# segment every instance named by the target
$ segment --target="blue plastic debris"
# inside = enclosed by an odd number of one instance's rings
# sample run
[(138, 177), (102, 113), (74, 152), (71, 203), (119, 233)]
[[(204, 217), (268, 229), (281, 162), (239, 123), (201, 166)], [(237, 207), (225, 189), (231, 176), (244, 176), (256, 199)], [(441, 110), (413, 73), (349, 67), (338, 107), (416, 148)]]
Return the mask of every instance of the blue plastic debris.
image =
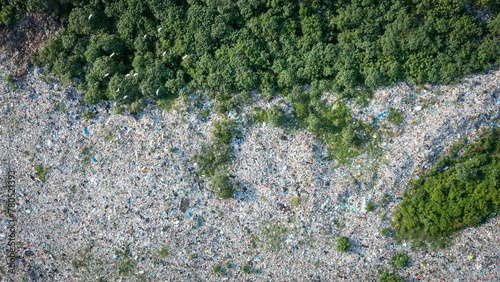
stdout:
[(86, 127), (84, 127), (84, 133), (87, 135), (89, 135), (89, 133)]
[(189, 217), (192, 217), (192, 213), (190, 212), (188, 212)]
[(97, 162), (97, 161), (93, 155), (92, 160), (93, 162)]

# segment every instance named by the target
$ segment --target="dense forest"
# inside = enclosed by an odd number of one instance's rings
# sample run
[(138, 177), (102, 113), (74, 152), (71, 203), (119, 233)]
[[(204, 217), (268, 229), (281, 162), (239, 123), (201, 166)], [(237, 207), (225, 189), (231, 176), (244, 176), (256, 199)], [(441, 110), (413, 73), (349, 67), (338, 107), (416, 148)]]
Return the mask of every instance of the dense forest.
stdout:
[(420, 243), (424, 240), (437, 242), (440, 247), (453, 232), (468, 226), (476, 226), (500, 211), (500, 128), (493, 130), (483, 131), (481, 137), (477, 142), (466, 145), (465, 139), (453, 146), (448, 155), (439, 159), (431, 170), (422, 177), (412, 183), (404, 196), (404, 200), (400, 204), (394, 218), (394, 226), (399, 235), (403, 238), (410, 239)]
[[(232, 109), (246, 99), (248, 91), (259, 90), (269, 98), (278, 93), (287, 97), (293, 88), (309, 85), (314, 89), (340, 92), (345, 97), (354, 96), (356, 86), (376, 87), (407, 79), (412, 83), (435, 82), (449, 83), (460, 76), (485, 70), (500, 62), (500, 3), (494, 0), (445, 0), (439, 1), (423, 0), (360, 0), (326, 1), (247, 0), (243, 1), (213, 0), (164, 1), (156, 0), (93, 0), (89, 1), (49, 0), (1, 0), (0, 24), (7, 24), (15, 20), (19, 11), (48, 11), (54, 13), (67, 27), (50, 41), (40, 54), (48, 70), (60, 75), (67, 82), (74, 78), (81, 78), (86, 89), (85, 102), (92, 104), (102, 100), (115, 100), (120, 104), (132, 104), (132, 111), (139, 111), (145, 97), (156, 99), (160, 106), (167, 106), (170, 99), (202, 88), (208, 97), (216, 99), (222, 112)], [(297, 106), (305, 115), (314, 112), (318, 98), (297, 96), (291, 99), (308, 105)], [(490, 17), (485, 21), (480, 20), (475, 13), (480, 10), (488, 10)]]

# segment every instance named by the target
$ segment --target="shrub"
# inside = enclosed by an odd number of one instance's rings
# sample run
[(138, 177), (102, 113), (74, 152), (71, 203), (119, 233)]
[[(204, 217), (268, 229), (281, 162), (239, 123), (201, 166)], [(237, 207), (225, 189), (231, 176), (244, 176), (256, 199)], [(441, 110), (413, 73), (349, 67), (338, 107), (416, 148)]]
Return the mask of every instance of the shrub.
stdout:
[(349, 238), (341, 236), (343, 237), (338, 238), (337, 242), (336, 249), (341, 252), (348, 252), (350, 249), (350, 245), (348, 241), (348, 239)]
[(242, 266), (242, 272), (244, 273), (248, 273), (250, 272), (250, 268), (248, 264), (246, 264)]
[(4, 76), (4, 81), (10, 84), (14, 84), (15, 82), (14, 76), (10, 73)]
[(87, 119), (91, 119), (93, 116), (93, 111), (89, 110), (87, 111), (85, 111), (82, 115), (83, 118)]
[(406, 281), (399, 276), (399, 275), (392, 273), (387, 272), (387, 270), (382, 273), (382, 275), (378, 278), (378, 282), (403, 282)]
[(161, 258), (166, 258), (168, 254), (168, 250), (164, 247), (160, 247), (162, 248), (158, 249), (157, 254), (158, 257)]
[(367, 204), (366, 209), (369, 212), (374, 211), (376, 208), (375, 204), (371, 201), (370, 200)]
[(210, 114), (210, 113), (209, 109), (206, 109), (202, 111), (201, 114), (201, 115), (203, 118), (207, 118)]
[(216, 196), (223, 199), (227, 199), (232, 197), (234, 193), (233, 187), (232, 186), (227, 175), (214, 175), (211, 180), (209, 184), (209, 188), (216, 194)]
[(403, 267), (407, 267), (409, 263), (409, 258), (407, 254), (402, 252), (401, 253), (397, 253), (393, 255), (391, 259), (393, 267), (398, 268)]
[(219, 273), (221, 269), (219, 265), (215, 266), (213, 268), (213, 273), (215, 274)]

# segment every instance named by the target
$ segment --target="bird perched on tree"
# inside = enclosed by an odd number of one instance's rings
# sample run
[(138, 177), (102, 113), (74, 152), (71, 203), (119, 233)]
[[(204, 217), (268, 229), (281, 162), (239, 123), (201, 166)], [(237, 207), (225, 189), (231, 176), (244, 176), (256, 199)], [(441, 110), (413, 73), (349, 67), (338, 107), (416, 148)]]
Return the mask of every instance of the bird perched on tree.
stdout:
[(189, 55), (186, 55), (181, 58), (184, 59)]
[(115, 53), (113, 53), (109, 56), (111, 57), (115, 55)]
[(158, 30), (158, 32), (160, 32), (162, 28), (160, 27)]
[(138, 75), (138, 73), (136, 73), (133, 75), (134, 77)]
[(92, 18), (92, 14), (90, 14), (88, 18), (90, 20)]
[(106, 72), (105, 77), (109, 76), (109, 73), (107, 73)]
[(165, 56), (166, 52), (165, 50), (163, 53), (163, 56)]
[(144, 38), (145, 38), (147, 37), (147, 33), (145, 36), (144, 34)]
[(126, 77), (130, 76), (130, 73), (126, 75)]
[(159, 89), (156, 90), (156, 95), (158, 95), (159, 91)]
[(123, 99), (126, 99), (128, 96), (129, 95), (125, 95)]
[(116, 93), (119, 92), (120, 89), (118, 88), (116, 91)]

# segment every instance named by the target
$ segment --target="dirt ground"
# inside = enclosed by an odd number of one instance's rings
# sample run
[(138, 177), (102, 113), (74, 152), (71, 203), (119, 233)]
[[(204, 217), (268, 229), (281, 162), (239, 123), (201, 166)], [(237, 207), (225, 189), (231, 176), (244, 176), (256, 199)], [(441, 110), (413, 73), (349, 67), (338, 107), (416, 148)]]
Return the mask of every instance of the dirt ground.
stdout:
[(0, 48), (10, 56), (17, 67), (14, 74), (17, 79), (22, 79), (26, 74), (31, 63), (30, 58), (38, 53), (39, 49), (47, 42), (51, 35), (61, 29), (62, 25), (53, 17), (46, 14), (29, 12), (25, 14), (14, 24), (0, 29)]

